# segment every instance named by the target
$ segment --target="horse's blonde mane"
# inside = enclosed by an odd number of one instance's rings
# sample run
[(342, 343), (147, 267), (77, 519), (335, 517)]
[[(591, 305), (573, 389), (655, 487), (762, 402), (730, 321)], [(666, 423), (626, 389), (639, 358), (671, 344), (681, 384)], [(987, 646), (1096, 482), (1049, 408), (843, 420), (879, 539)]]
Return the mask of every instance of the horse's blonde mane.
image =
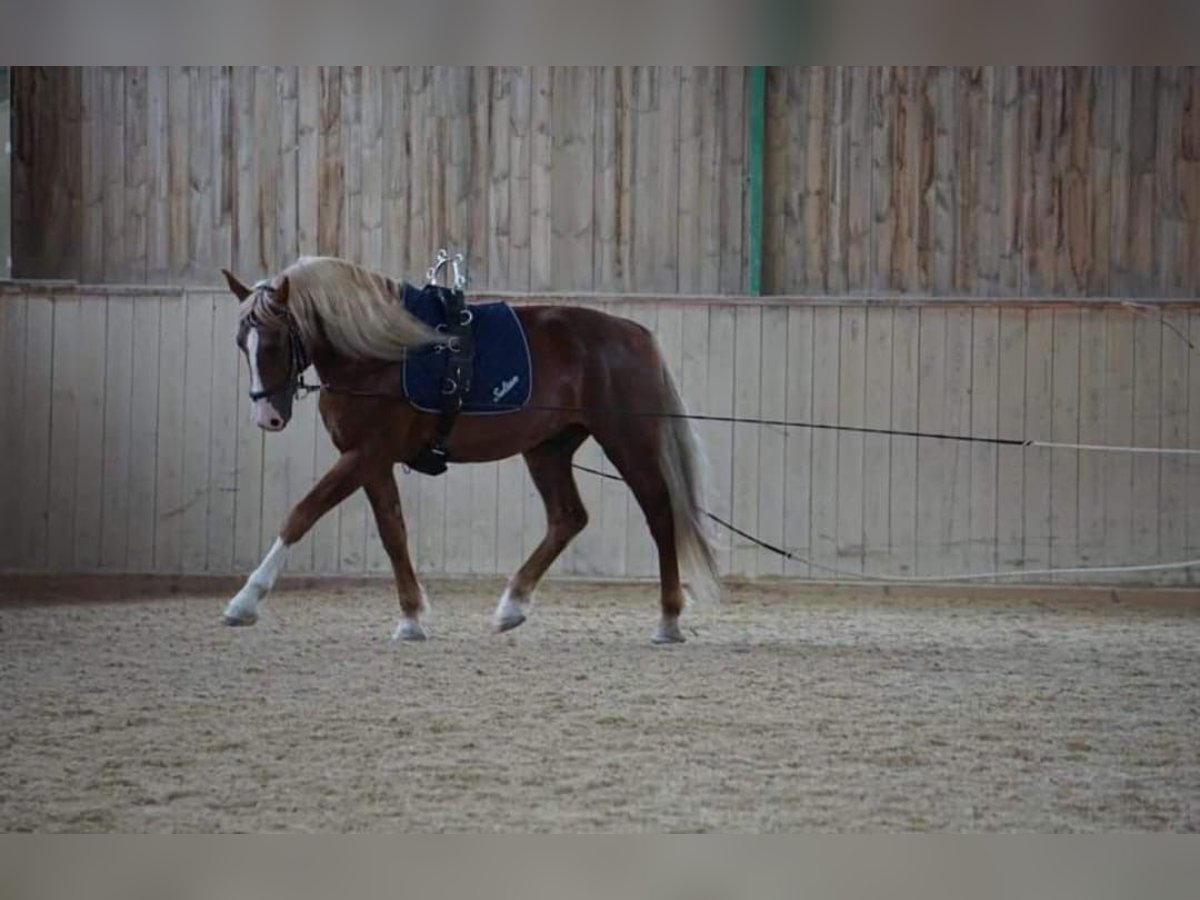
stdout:
[(397, 360), (404, 358), (407, 348), (438, 340), (438, 335), (406, 311), (401, 300), (402, 284), (389, 277), (369, 271), (346, 260), (330, 257), (302, 257), (272, 280), (276, 288), (286, 276), (289, 284), (287, 305), (306, 345), (310, 348), (323, 337), (341, 354), (353, 358)]

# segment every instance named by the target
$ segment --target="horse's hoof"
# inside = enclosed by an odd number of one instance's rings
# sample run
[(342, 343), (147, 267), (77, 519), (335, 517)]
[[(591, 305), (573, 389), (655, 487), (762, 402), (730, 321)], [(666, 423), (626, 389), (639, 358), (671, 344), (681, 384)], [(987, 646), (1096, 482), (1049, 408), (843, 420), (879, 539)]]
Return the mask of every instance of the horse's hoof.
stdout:
[(670, 623), (664, 622), (660, 624), (651, 637), (651, 642), (656, 645), (683, 644), (686, 640), (677, 623), (673, 622)]
[(246, 613), (237, 615), (226, 612), (222, 616), (222, 623), (227, 626), (235, 627), (250, 626), (254, 625), (258, 620), (258, 615), (255, 613)]
[(522, 613), (518, 612), (495, 620), (495, 633), (502, 633), (514, 629), (522, 624), (526, 621), (526, 616)]
[(393, 634), (392, 641), (407, 641), (414, 642), (425, 641), (427, 637), (426, 633), (420, 623), (413, 620), (405, 619), (400, 622)]

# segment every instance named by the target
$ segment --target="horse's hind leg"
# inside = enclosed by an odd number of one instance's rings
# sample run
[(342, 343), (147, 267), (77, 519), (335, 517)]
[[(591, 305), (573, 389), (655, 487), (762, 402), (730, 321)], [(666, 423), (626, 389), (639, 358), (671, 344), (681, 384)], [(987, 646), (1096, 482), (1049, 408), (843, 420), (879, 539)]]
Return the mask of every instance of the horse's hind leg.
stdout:
[(631, 428), (625, 423), (611, 422), (597, 427), (595, 435), (602, 448), (624, 479), (641, 507), (659, 555), (660, 571), (662, 620), (650, 639), (657, 644), (681, 643), (685, 640), (678, 623), (685, 601), (676, 546), (675, 526), (668, 484), (660, 467), (659, 441), (663, 438), (652, 430)]
[(496, 631), (507, 631), (523, 623), (537, 586), (546, 571), (567, 545), (587, 525), (588, 517), (578, 492), (572, 469), (573, 456), (588, 435), (582, 427), (574, 426), (525, 453), (525, 459), (533, 481), (545, 503), (547, 518), (547, 533), (538, 546), (510, 581), (495, 612)]
[(419, 620), (420, 613), (427, 605), (424, 592), (416, 576), (407, 548), (407, 533), (402, 511), (399, 493), (391, 466), (387, 464), (378, 468), (367, 477), (364, 486), (375, 517), (381, 540), (392, 564), (402, 613), (402, 617), (393, 635), (396, 640), (421, 641), (427, 636)]

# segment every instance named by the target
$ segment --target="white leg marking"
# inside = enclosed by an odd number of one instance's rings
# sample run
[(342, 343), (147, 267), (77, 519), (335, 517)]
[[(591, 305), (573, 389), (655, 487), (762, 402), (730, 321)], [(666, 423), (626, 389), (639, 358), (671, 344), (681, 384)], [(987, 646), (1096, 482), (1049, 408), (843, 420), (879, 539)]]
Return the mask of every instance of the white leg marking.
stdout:
[(406, 615), (401, 618), (392, 636), (392, 641), (422, 641), (426, 640), (427, 635), (419, 619), (421, 613), (430, 613), (431, 605), (424, 587), (419, 582), (420, 602), (418, 614), (410, 617)]
[(670, 617), (664, 616), (651, 638), (652, 643), (658, 645), (682, 643), (686, 640), (678, 624), (678, 617)]
[(257, 621), (259, 604), (273, 587), (286, 561), (288, 547), (278, 538), (258, 568), (249, 577), (243, 587), (227, 606), (223, 616), (224, 623), (230, 625), (250, 625)]
[(523, 595), (515, 591), (511, 585), (505, 590), (494, 614), (494, 624), (497, 632), (502, 632), (510, 630), (519, 626), (526, 620), (528, 609), (532, 601), (532, 595)]

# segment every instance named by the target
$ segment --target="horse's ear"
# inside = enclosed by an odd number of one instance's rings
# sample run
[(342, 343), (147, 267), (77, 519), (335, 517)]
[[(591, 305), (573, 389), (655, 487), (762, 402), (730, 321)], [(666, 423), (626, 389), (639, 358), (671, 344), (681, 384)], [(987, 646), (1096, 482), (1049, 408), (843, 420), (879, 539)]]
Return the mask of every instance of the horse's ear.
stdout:
[(226, 269), (221, 270), (225, 278), (232, 293), (241, 301), (245, 300), (252, 292), (250, 288), (243, 284), (233, 273)]
[(276, 288), (274, 297), (272, 298), (273, 302), (281, 306), (286, 306), (288, 302), (290, 285), (289, 279), (286, 275), (281, 277), (278, 287)]

